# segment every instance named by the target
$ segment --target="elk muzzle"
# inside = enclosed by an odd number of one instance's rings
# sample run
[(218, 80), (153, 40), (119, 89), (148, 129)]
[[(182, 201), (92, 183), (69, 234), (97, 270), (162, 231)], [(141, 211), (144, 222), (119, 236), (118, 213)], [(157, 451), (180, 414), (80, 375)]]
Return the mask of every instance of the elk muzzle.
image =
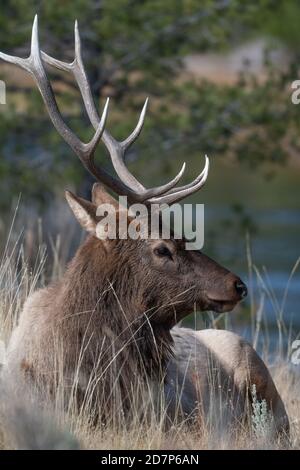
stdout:
[(233, 309), (236, 304), (247, 296), (247, 288), (243, 281), (238, 277), (229, 271), (224, 277), (215, 281), (214, 287), (208, 290), (206, 294), (209, 308), (219, 313), (229, 311)]

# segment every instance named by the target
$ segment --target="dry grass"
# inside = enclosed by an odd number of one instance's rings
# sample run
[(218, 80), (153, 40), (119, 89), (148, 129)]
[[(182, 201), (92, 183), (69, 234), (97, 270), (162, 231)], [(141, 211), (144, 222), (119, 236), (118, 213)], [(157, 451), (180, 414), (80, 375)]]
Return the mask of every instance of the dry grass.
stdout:
[[(253, 423), (248, 426), (241, 425), (231, 431), (212, 428), (207, 424), (200, 432), (194, 430), (183, 424), (174, 426), (166, 432), (164, 428), (163, 417), (157, 419), (156, 406), (148, 401), (141, 405), (150, 410), (143, 421), (140, 417), (140, 396), (136, 403), (136, 417), (130, 425), (118, 426), (113, 422), (109, 425), (95, 428), (91, 426), (88, 407), (82, 409), (79, 415), (72, 403), (69, 403), (68, 412), (64, 411), (60, 399), (61, 390), (57, 391), (57, 399), (53, 410), (51, 405), (42, 407), (37, 405), (38, 399), (33, 390), (24, 395), (24, 389), (21, 384), (1, 382), (0, 448), (46, 448), (59, 449), (63, 448), (112, 449), (228, 449), (287, 448), (291, 449), (300, 448), (300, 366), (292, 366), (288, 358), (282, 356), (274, 364), (268, 363), (274, 380), (286, 406), (291, 425), (290, 441), (280, 442), (268, 433), (266, 416), (259, 410), (260, 429), (258, 433)], [(12, 330), (15, 326), (25, 299), (37, 288), (45, 284), (45, 247), (39, 248), (35, 264), (30, 269), (25, 259), (24, 250), (16, 237), (14, 243), (8, 243), (3, 252), (0, 264), (0, 339), (7, 344)], [(252, 324), (255, 344), (261, 333), (261, 319), (262, 313), (257, 305), (261, 305), (260, 299), (252, 299)], [(47, 278), (56, 278), (62, 271), (58, 245), (53, 243), (52, 270), (47, 270)], [(263, 276), (252, 265), (250, 254), (248, 251), (249, 268), (251, 276), (256, 275), (263, 286), (262, 295), (274, 296), (273, 292), (265, 283)], [(283, 318), (284, 298), (277, 311), (279, 338), (283, 338), (288, 332), (284, 325)], [(134, 384), (138, 391), (140, 384)], [(268, 362), (267, 353), (264, 358)]]

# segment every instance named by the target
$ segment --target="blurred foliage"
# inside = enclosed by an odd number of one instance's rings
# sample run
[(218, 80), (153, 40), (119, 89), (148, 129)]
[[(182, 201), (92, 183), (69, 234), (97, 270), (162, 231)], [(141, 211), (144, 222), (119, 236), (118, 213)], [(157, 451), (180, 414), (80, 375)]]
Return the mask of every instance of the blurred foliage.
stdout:
[[(274, 70), (266, 52), (267, 79), (262, 83), (249, 75), (246, 70), (235, 85), (223, 87), (207, 82), (188, 81), (181, 78), (184, 56), (200, 52), (225, 50), (257, 34), (276, 36), (288, 46), (295, 44), (300, 16), (300, 8), (297, 1), (269, 0), (246, 2), (239, 0), (142, 0), (91, 0), (53, 0), (49, 1), (9, 0), (2, 5), (0, 16), (0, 47), (2, 51), (25, 57), (29, 52), (30, 35), (33, 16), (37, 11), (40, 19), (40, 36), (43, 49), (58, 59), (73, 61), (73, 22), (78, 17), (83, 44), (83, 55), (95, 98), (99, 105), (108, 94), (113, 100), (108, 127), (117, 138), (123, 138), (132, 130), (144, 99), (149, 94), (151, 102), (144, 134), (129, 154), (129, 161), (135, 162), (137, 153), (142, 156), (141, 171), (145, 184), (151, 183), (146, 162), (151, 158), (157, 167), (156, 175), (169, 174), (176, 162), (184, 154), (189, 154), (193, 160), (199, 152), (215, 156), (231, 155), (254, 169), (263, 162), (284, 163), (291, 150), (299, 151), (299, 107), (290, 105), (290, 84), (297, 76), (298, 47), (290, 47), (291, 60), (289, 70)], [(0, 152), (1, 209), (7, 208), (13, 195), (22, 192), (35, 201), (46, 202), (57, 187), (70, 180), (79, 185), (84, 172), (69, 149), (53, 129), (37, 91), (21, 86), (10, 87), (9, 76), (7, 82), (8, 104), (0, 115)], [(71, 127), (85, 140), (91, 138), (91, 130), (80, 104), (79, 94), (71, 77), (51, 70), (51, 74), (62, 110)], [(20, 110), (17, 99), (11, 101), (10, 96), (21, 91), (27, 105)], [(191, 164), (191, 168), (200, 167), (198, 163)]]
[(300, 38), (299, 22), (300, 20), (300, 3), (296, 0), (280, 1), (276, 7), (276, 14), (270, 16), (267, 23), (261, 22), (262, 31), (266, 32), (275, 38), (277, 38), (286, 44), (291, 49), (296, 52), (299, 50)]

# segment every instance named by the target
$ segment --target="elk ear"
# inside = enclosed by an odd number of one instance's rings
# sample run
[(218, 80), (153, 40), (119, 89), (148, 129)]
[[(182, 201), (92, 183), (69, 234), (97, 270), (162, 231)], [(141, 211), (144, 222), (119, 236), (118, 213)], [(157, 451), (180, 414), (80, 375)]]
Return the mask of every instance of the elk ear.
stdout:
[(111, 204), (118, 212), (119, 206), (118, 201), (106, 191), (102, 184), (98, 183), (94, 183), (92, 190), (92, 203), (97, 207), (102, 204)]
[(89, 232), (95, 234), (96, 232), (96, 206), (92, 203), (82, 198), (76, 196), (72, 193), (70, 191), (66, 191), (65, 194), (66, 199), (76, 218), (82, 227)]

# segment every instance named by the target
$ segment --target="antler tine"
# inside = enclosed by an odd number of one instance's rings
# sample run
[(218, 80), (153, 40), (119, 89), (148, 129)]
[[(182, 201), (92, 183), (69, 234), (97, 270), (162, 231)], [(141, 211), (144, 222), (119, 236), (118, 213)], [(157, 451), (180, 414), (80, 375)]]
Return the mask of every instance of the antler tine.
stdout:
[[(150, 198), (158, 196), (165, 193), (174, 187), (180, 181), (185, 169), (185, 163), (178, 174), (171, 181), (164, 185), (155, 188), (147, 189), (130, 173), (125, 164), (125, 154), (127, 150), (139, 136), (143, 126), (148, 102), (148, 97), (144, 105), (136, 127), (129, 137), (123, 141), (119, 142), (111, 136), (111, 135), (106, 129), (102, 135), (102, 140), (109, 151), (114, 168), (119, 177), (123, 182), (127, 186), (135, 193), (135, 200), (142, 202), (146, 202)], [(74, 33), (75, 39), (75, 57), (72, 63), (66, 63), (53, 58), (42, 51), (42, 57), (45, 62), (64, 71), (72, 72), (80, 90), (86, 110), (92, 125), (95, 129), (99, 124), (99, 118), (92, 95), (90, 85), (86, 73), (81, 54), (81, 43), (78, 25), (76, 20)]]
[(167, 195), (176, 193), (182, 190), (192, 188), (198, 184), (203, 178), (204, 174), (206, 174), (206, 162), (208, 158), (206, 154), (205, 156), (205, 165), (203, 170), (202, 171), (192, 182), (180, 187), (177, 187), (172, 189), (167, 192)]
[[(99, 124), (99, 116), (93, 99), (89, 82), (85, 70), (82, 59), (81, 50), (81, 43), (77, 19), (76, 21), (74, 30), (75, 44), (75, 57), (73, 62), (69, 64), (55, 59), (45, 53), (42, 53), (43, 60), (47, 63), (62, 70), (72, 72), (79, 87), (87, 113), (94, 128), (97, 128)], [(109, 151), (110, 152), (113, 165), (120, 179), (133, 190), (144, 193), (145, 189), (127, 169), (124, 163), (124, 155), (126, 147), (122, 148), (122, 144), (118, 143), (106, 130), (103, 136), (103, 140)], [(141, 125), (142, 128), (143, 121)], [(139, 121), (140, 124), (141, 119)]]
[(125, 151), (126, 150), (136, 141), (140, 134), (142, 130), (144, 124), (149, 98), (147, 97), (145, 101), (144, 105), (137, 124), (134, 130), (133, 131), (121, 144), (121, 145)]
[(127, 139), (122, 142), (116, 141), (107, 131), (103, 134), (102, 139), (109, 151), (114, 168), (119, 177), (123, 181), (140, 196), (142, 197), (142, 201), (146, 202), (151, 198), (164, 194), (175, 186), (181, 178), (185, 170), (185, 162), (183, 165), (179, 173), (170, 181), (164, 185), (149, 189), (144, 188), (128, 170), (125, 164), (125, 153), (128, 148), (138, 137), (143, 126), (148, 100), (147, 99), (141, 112), (137, 126)]
[(31, 53), (28, 62), (29, 66), (28, 69), (34, 77), (48, 111), (50, 117), (56, 129), (79, 157), (81, 159), (87, 161), (94, 152), (97, 145), (103, 133), (107, 114), (107, 106), (105, 107), (105, 111), (101, 120), (91, 141), (86, 144), (82, 142), (78, 138), (65, 123), (58, 108), (52, 87), (43, 66), (40, 53), (38, 31), (38, 18), (36, 14), (33, 25), (31, 44)]
[(92, 95), (90, 87), (86, 74), (82, 59), (81, 52), (81, 42), (79, 32), (78, 23), (76, 19), (75, 24), (74, 34), (75, 42), (75, 57), (72, 63), (68, 63), (58, 60), (54, 58), (42, 51), (41, 52), (42, 59), (48, 64), (59, 69), (64, 71), (73, 73), (77, 84), (78, 84), (83, 100), (84, 105), (88, 114), (90, 120), (92, 124), (95, 129), (97, 128), (100, 120)]
[[(198, 191), (205, 183), (208, 175), (209, 167), (209, 159), (205, 154), (205, 166), (201, 174), (203, 178), (199, 179), (200, 175), (195, 179), (193, 183), (186, 185), (185, 187), (179, 188), (177, 192), (172, 193), (170, 192), (160, 197), (150, 199), (149, 202), (151, 204), (155, 203), (156, 204), (173, 204), (174, 202), (178, 202), (188, 196)], [(194, 182), (196, 181), (198, 182), (195, 185)]]

